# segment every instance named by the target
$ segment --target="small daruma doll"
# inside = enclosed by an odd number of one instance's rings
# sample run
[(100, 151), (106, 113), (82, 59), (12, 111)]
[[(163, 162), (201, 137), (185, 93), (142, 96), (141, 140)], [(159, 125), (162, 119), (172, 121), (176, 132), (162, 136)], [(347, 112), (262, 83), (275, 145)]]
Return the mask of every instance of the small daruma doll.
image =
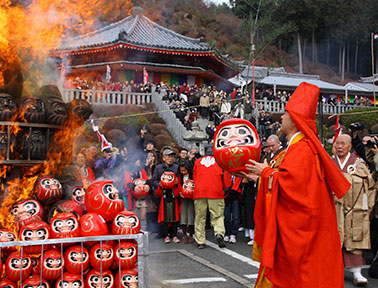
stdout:
[(46, 205), (53, 203), (61, 199), (63, 195), (63, 189), (61, 184), (58, 179), (54, 178), (54, 176), (44, 176), (40, 177), (36, 180), (34, 188), (34, 192), (38, 200), (42, 203)]
[(140, 222), (139, 218), (136, 213), (129, 211), (125, 210), (116, 215), (116, 216), (113, 221), (112, 230), (112, 234), (117, 235), (119, 235), (136, 234), (140, 232)]
[(42, 206), (37, 200), (31, 199), (25, 199), (27, 200), (22, 200), (17, 202), (13, 204), (10, 210), (10, 213), (14, 218), (15, 223), (20, 227), (32, 222), (43, 219), (43, 210)]
[(24, 280), (31, 274), (32, 270), (32, 266), (31, 259), (26, 252), (22, 254), (22, 260), (21, 257), (21, 252), (16, 251), (16, 252), (11, 253), (8, 257), (5, 266), (5, 274), (7, 278), (8, 279), (15, 282), (19, 281), (20, 279)]
[(134, 242), (130, 241), (124, 241), (117, 245), (115, 249), (115, 257), (114, 261), (115, 265), (120, 266), (122, 270), (123, 269), (129, 269), (134, 267), (137, 262), (137, 246)]
[(161, 185), (163, 189), (173, 189), (176, 184), (176, 177), (175, 173), (174, 173), (170, 171), (165, 171), (161, 176), (160, 181), (160, 185)]
[[(52, 218), (50, 224), (53, 239), (54, 238), (69, 238), (80, 237), (80, 230), (79, 221), (76, 216), (72, 213), (59, 213)], [(67, 244), (71, 245), (71, 242)]]
[(95, 269), (92, 269), (88, 274), (85, 282), (86, 288), (113, 288), (114, 284), (114, 278), (112, 272), (109, 270), (103, 270), (101, 275), (101, 272)]
[(47, 280), (55, 280), (61, 276), (63, 269), (64, 263), (61, 252), (59, 250), (55, 249), (51, 249), (51, 250), (46, 251), (40, 261), (42, 261), (42, 277)]
[(131, 268), (133, 269), (122, 270), (116, 274), (115, 279), (115, 287), (118, 288), (138, 288), (138, 270), (135, 268)]
[(11, 281), (5, 278), (4, 278), (0, 280), (0, 288), (17, 288), (17, 285)]
[[(20, 229), (19, 236), (20, 241), (39, 241), (46, 240), (50, 238), (50, 229), (48, 225), (48, 224), (43, 221), (35, 221), (24, 226)], [(37, 254), (41, 253), (42, 249), (42, 245), (33, 245), (31, 246), (25, 246), (24, 249), (25, 252), (31, 254)], [(44, 245), (42, 250), (47, 250), (49, 247), (49, 245)]]
[(88, 186), (86, 195), (85, 196), (85, 205), (88, 212), (94, 212), (99, 214), (103, 217), (105, 221), (113, 220), (117, 213), (121, 212), (124, 208), (124, 204), (123, 200), (119, 198), (119, 191), (113, 186), (113, 181), (109, 180), (101, 180), (103, 181), (98, 181)]
[(89, 266), (89, 251), (84, 246), (82, 247), (79, 245), (74, 245), (76, 246), (72, 246), (64, 253), (65, 268), (68, 272), (76, 274), (80, 274), (82, 270), (84, 272), (86, 272)]
[[(7, 229), (0, 229), (0, 242), (10, 242), (17, 241), (17, 234)], [(4, 254), (6, 256), (15, 251), (16, 251), (16, 247), (2, 247), (1, 250)], [(0, 274), (1, 276), (1, 272)]]
[(141, 178), (138, 178), (133, 181), (134, 186), (133, 193), (136, 199), (143, 199), (148, 196), (150, 189), (149, 185), (147, 185), (145, 180)]
[(71, 200), (72, 200), (81, 205), (85, 206), (85, 194), (86, 192), (84, 187), (82, 186), (74, 186), (72, 189)]
[(213, 150), (214, 156), (219, 166), (231, 174), (237, 174), (241, 171), (249, 173), (246, 169), (245, 165), (247, 164), (250, 159), (258, 161), (260, 157), (261, 143), (256, 128), (247, 120), (237, 118), (224, 121), (218, 127), (215, 133), (214, 137)]
[(112, 264), (114, 256), (113, 246), (109, 243), (105, 242), (101, 242), (103, 243), (98, 243), (93, 246), (90, 250), (90, 263), (93, 268), (98, 270), (102, 269), (106, 270), (109, 269)]
[(81, 275), (79, 274), (74, 274), (65, 272), (64, 274), (63, 272), (63, 277), (58, 279), (56, 282), (55, 288), (84, 288), (84, 284), (81, 278)]
[(22, 288), (50, 288), (50, 286), (49, 282), (42, 278), (41, 280), (40, 275), (33, 275), (28, 278), (22, 283)]
[(187, 180), (183, 182), (182, 189), (181, 194), (183, 198), (193, 199), (193, 196), (195, 185), (193, 180)]

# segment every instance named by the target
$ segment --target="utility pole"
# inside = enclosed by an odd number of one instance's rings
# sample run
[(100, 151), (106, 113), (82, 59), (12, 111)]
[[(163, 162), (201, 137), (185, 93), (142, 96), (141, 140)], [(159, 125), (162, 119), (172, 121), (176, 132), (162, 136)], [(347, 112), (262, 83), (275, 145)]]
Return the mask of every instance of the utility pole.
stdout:
[(246, 83), (248, 83), (249, 74), (251, 61), (252, 58), (252, 104), (254, 108), (255, 106), (255, 84), (254, 71), (255, 49), (254, 40), (256, 32), (256, 27), (258, 19), (260, 9), (262, 0), (260, 0), (258, 6), (258, 8), (256, 12), (256, 16), (254, 22), (253, 27), (251, 31), (251, 46), (249, 56), (248, 66), (246, 79)]

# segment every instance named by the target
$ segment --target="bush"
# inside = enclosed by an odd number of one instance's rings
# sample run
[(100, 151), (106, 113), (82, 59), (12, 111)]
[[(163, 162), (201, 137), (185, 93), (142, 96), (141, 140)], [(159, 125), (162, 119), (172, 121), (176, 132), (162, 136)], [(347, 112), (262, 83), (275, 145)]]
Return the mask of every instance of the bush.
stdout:
[(340, 114), (340, 123), (346, 126), (347, 127), (349, 127), (351, 123), (359, 122), (360, 123), (366, 126), (371, 133), (371, 127), (378, 122), (378, 108), (374, 107), (368, 108), (359, 108), (348, 111), (342, 114)]

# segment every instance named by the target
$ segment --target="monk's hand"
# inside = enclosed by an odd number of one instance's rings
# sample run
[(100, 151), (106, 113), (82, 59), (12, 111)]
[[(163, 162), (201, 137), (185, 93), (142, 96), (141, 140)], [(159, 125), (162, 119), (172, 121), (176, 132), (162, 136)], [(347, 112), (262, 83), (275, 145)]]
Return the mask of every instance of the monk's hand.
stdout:
[(259, 176), (253, 173), (247, 173), (243, 171), (238, 172), (240, 173), (240, 177), (244, 178), (243, 179), (243, 183), (245, 183), (244, 180), (256, 182)]
[(267, 167), (269, 167), (268, 162), (267, 164), (266, 158), (263, 163), (258, 162), (254, 160), (249, 160), (249, 162), (250, 163), (246, 164), (247, 171), (248, 170), (254, 174), (260, 176), (263, 170)]

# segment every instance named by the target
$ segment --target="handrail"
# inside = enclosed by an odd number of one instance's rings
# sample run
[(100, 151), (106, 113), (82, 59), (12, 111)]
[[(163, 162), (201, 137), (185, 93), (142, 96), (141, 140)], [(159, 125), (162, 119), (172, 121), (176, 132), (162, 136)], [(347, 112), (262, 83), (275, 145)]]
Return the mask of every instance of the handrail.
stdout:
[(61, 88), (63, 100), (67, 103), (75, 99), (83, 99), (87, 101), (91, 104), (114, 105), (124, 105), (129, 104), (142, 105), (152, 102), (152, 93), (126, 92), (128, 91), (103, 91), (90, 89), (86, 90), (78, 89), (69, 89), (63, 88), (62, 90)]

